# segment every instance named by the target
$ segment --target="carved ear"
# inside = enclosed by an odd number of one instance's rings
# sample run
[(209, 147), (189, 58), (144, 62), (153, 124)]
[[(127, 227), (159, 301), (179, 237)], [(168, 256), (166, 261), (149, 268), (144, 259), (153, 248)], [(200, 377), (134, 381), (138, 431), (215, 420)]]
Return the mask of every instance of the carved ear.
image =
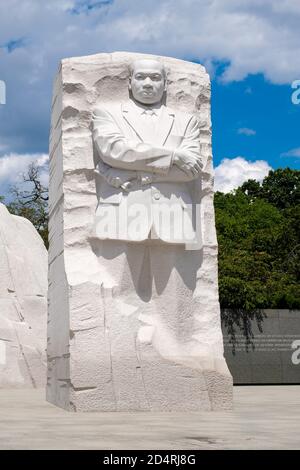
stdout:
[(128, 88), (131, 92), (131, 77), (129, 77), (129, 81)]
[(164, 89), (165, 93), (167, 91), (168, 83), (169, 69), (165, 68), (165, 84)]

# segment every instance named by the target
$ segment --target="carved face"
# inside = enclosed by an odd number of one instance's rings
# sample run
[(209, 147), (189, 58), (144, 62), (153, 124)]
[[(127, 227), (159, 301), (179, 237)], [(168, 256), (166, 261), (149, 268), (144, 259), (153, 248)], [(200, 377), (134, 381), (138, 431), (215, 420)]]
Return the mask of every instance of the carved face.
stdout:
[(163, 94), (166, 89), (166, 80), (163, 66), (159, 61), (146, 59), (144, 60), (139, 60), (134, 63), (132, 75), (129, 83), (129, 87), (135, 100), (145, 105), (150, 105), (157, 104), (162, 100)]

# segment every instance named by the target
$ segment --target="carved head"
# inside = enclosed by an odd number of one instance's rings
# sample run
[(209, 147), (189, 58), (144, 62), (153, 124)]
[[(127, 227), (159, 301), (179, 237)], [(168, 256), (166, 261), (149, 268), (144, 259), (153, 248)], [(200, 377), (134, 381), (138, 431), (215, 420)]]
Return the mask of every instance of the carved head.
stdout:
[(132, 63), (130, 69), (129, 90), (131, 90), (133, 97), (136, 101), (146, 105), (151, 105), (160, 103), (167, 86), (166, 79), (166, 72), (163, 64), (159, 60), (151, 59), (138, 59)]

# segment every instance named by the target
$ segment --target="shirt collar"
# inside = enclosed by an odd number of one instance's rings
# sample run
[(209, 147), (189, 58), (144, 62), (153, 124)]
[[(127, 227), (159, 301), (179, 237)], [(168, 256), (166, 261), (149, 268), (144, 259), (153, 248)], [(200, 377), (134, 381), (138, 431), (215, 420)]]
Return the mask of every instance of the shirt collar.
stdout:
[(138, 109), (140, 114), (143, 115), (150, 114), (151, 111), (151, 115), (153, 114), (157, 116), (159, 116), (161, 112), (163, 105), (151, 107), (152, 106), (144, 106), (140, 103), (138, 103), (133, 100), (130, 101), (130, 106), (135, 107), (133, 108)]
[(158, 113), (158, 110), (156, 109), (152, 109), (154, 108), (146, 107), (148, 108), (141, 109), (141, 114), (143, 115), (147, 114), (146, 115), (150, 114), (148, 115), (156, 115), (157, 117)]

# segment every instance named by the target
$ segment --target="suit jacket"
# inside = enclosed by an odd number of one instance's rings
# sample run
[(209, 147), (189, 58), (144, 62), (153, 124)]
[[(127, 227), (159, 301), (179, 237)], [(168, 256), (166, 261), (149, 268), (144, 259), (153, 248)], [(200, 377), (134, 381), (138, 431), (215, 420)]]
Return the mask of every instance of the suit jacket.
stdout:
[(100, 175), (97, 186), (98, 204), (96, 216), (96, 236), (102, 239), (115, 239), (131, 241), (142, 241), (148, 238), (149, 234), (168, 243), (180, 243), (191, 244), (191, 249), (199, 249), (202, 244), (200, 221), (200, 201), (195, 190), (195, 185), (199, 185), (199, 177), (188, 177), (186, 173), (172, 163), (174, 152), (193, 154), (201, 161), (200, 148), (200, 130), (198, 121), (193, 115), (173, 110), (164, 106), (160, 108), (155, 131), (151, 142), (147, 142), (148, 137), (144, 122), (142, 121), (140, 108), (130, 101), (122, 104), (118, 103), (96, 108), (93, 115), (93, 137), (97, 157), (110, 166), (120, 171), (129, 170), (136, 171), (138, 176), (149, 175), (151, 183), (143, 186), (138, 178), (128, 193), (112, 186)]

